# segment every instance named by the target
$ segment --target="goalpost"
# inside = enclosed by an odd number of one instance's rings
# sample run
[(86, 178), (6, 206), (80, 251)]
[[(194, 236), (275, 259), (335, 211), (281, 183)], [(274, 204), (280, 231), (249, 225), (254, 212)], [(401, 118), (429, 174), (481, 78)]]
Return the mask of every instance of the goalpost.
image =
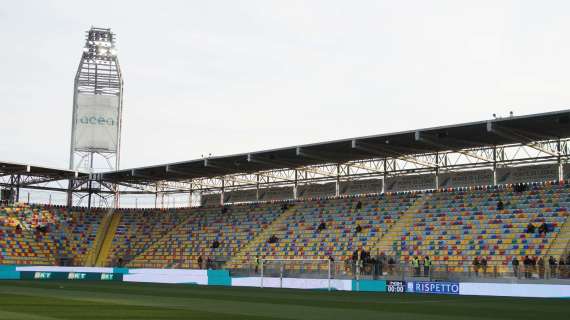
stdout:
[(328, 259), (301, 259), (297, 258), (293, 259), (287, 259), (267, 258), (265, 259), (260, 259), (260, 287), (264, 288), (264, 278), (273, 277), (279, 277), (279, 287), (283, 288), (283, 278), (289, 276), (297, 278), (308, 278), (327, 279), (327, 289), (331, 292), (331, 283), (333, 263)]

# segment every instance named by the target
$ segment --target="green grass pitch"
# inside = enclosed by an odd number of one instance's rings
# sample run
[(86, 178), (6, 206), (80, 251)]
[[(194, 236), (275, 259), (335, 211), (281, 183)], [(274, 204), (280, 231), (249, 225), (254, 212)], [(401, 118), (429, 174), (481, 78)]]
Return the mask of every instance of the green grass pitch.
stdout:
[(570, 312), (570, 299), (536, 299), (403, 294), (395, 295), (380, 293), (334, 292), (303, 290), (244, 288), (183, 285), (171, 285), (113, 282), (35, 281), (0, 281), (0, 319), (32, 319), (36, 320), (67, 319), (249, 319), (341, 319), (352, 320), (375, 319), (567, 319)]

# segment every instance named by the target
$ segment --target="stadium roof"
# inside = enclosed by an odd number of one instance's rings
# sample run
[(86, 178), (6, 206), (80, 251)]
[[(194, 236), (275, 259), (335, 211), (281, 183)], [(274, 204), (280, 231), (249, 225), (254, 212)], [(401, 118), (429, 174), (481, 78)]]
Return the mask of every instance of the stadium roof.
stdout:
[(103, 174), (103, 180), (111, 182), (130, 182), (175, 181), (200, 178), (210, 178), (233, 174), (255, 173), (266, 170), (289, 169), (312, 165), (336, 163), (343, 163), (349, 161), (430, 153), (513, 144), (524, 144), (537, 141), (552, 140), (570, 137), (570, 110), (494, 119), (490, 120), (378, 135), (368, 136), (261, 151), (215, 157), (109, 172)]
[(88, 174), (69, 170), (53, 168), (31, 165), (16, 163), (6, 162), (0, 162), (0, 175), (21, 175), (34, 176), (51, 177), (55, 178), (60, 177), (64, 179), (85, 176)]

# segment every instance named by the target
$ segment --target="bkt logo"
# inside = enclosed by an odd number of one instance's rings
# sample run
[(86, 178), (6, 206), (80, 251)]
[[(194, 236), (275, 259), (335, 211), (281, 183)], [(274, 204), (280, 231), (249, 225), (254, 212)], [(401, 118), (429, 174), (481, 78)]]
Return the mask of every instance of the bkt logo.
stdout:
[(73, 273), (73, 272), (68, 274), (68, 280), (82, 280), (86, 279), (86, 274), (84, 273)]
[(85, 116), (78, 119), (81, 124), (89, 125), (114, 126), (115, 126), (116, 122), (113, 118), (100, 116)]
[(34, 279), (50, 279), (51, 277), (51, 273), (49, 272), (35, 272), (34, 275)]
[(114, 280), (114, 275), (112, 274), (107, 273), (103, 273), (102, 275), (101, 273), (101, 280), (105, 280), (109, 281), (110, 280)]

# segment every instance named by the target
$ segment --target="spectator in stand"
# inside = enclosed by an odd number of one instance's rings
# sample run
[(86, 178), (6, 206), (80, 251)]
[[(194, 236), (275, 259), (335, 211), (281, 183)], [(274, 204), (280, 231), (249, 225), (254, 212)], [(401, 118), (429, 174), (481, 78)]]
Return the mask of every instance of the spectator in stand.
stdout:
[(360, 233), (362, 230), (362, 226), (361, 228), (360, 224), (357, 224), (356, 228), (355, 229), (355, 233)]
[(390, 257), (388, 260), (388, 271), (390, 275), (393, 275), (395, 266), (395, 261), (393, 257)]
[(566, 265), (564, 256), (562, 256), (559, 258), (558, 269), (558, 277), (560, 278), (564, 278), (566, 275), (566, 270), (567, 266)]
[(548, 228), (545, 222), (544, 222), (539, 226), (538, 230), (540, 235), (544, 233), (546, 235), (548, 231)]
[(255, 273), (257, 274), (259, 270), (259, 267), (261, 262), (258, 254), (255, 259)]
[(414, 272), (414, 276), (417, 277), (421, 276), (420, 275), (420, 263), (419, 258), (418, 256), (414, 256), (411, 261)]
[(202, 255), (200, 255), (197, 260), (198, 268), (199, 269), (203, 269), (203, 260)]
[(483, 275), (486, 276), (487, 274), (487, 261), (486, 257), (482, 257), (480, 263), (483, 270)]
[(357, 209), (355, 210), (360, 210), (362, 207), (362, 202), (359, 200), (357, 203), (355, 208)]
[(366, 252), (360, 247), (355, 251), (354, 251), (352, 259), (355, 267), (355, 271), (354, 275), (360, 274), (362, 270), (363, 264), (366, 257)]
[(550, 275), (551, 278), (555, 278), (556, 276), (556, 268), (557, 264), (556, 259), (552, 256), (550, 256), (549, 259), (548, 263), (549, 267)]
[(537, 262), (538, 268), (539, 279), (544, 279), (545, 273), (545, 266), (544, 259), (541, 257), (540, 256)]
[(519, 261), (516, 256), (515, 256), (512, 261), (513, 272), (515, 277), (518, 278), (519, 276)]
[(320, 232), (326, 229), (326, 225), (325, 222), (321, 222), (318, 227), (317, 230), (319, 232)]
[(504, 209), (504, 202), (503, 204), (502, 200), (499, 200), (497, 204), (497, 209), (496, 207), (497, 211), (505, 210)]
[(524, 266), (524, 270), (525, 278), (527, 278), (527, 279), (531, 277), (531, 272), (532, 262), (531, 258), (527, 255), (527, 257), (526, 255), (523, 262)]
[(274, 235), (274, 234), (269, 238), (268, 242), (271, 244), (277, 243), (279, 239), (279, 238)]
[(220, 245), (219, 241), (218, 240), (214, 240), (211, 247), (215, 249), (219, 247)]
[(531, 234), (535, 232), (535, 227), (532, 223), (528, 222), (530, 223), (527, 225), (526, 233), (531, 233)]
[(424, 277), (428, 277), (430, 275), (431, 261), (429, 257), (430, 256), (425, 256), (424, 259), (423, 263), (424, 273)]
[(478, 276), (480, 264), (479, 258), (475, 256), (472, 262), (473, 268), (476, 277), (477, 276)]
[(379, 271), (380, 275), (383, 275), (384, 271), (384, 268), (386, 268), (387, 262), (387, 258), (384, 252), (381, 252), (377, 257), (377, 259), (379, 263)]

